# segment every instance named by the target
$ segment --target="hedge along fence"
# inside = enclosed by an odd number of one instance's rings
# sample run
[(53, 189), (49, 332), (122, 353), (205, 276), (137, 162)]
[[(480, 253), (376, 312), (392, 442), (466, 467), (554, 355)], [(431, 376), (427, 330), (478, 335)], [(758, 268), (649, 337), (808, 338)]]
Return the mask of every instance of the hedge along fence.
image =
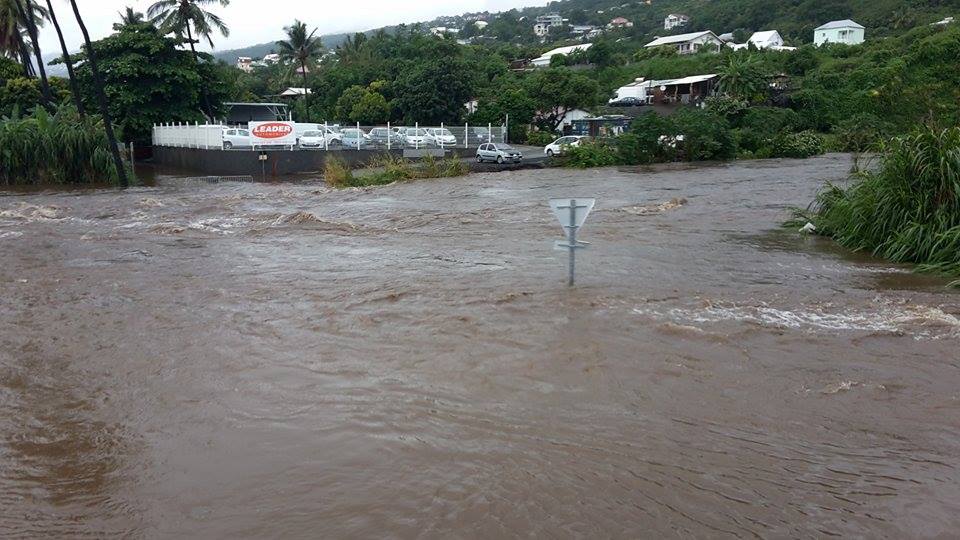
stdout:
[[(820, 234), (834, 238), (840, 244), (855, 250), (863, 250), (892, 261), (919, 264), (919, 270), (960, 276), (960, 128), (954, 127), (947, 129), (923, 128), (909, 135), (889, 141), (882, 150), (879, 170), (854, 173), (852, 185), (846, 189), (830, 184), (818, 196), (807, 212), (798, 212), (798, 217), (813, 223)], [(951, 285), (960, 285), (960, 280)]]
[(74, 109), (62, 107), (53, 115), (38, 106), (31, 115), (22, 117), (15, 111), (12, 117), (0, 119), (0, 185), (60, 183), (112, 183), (118, 181), (102, 122), (97, 118), (89, 116), (81, 120)]

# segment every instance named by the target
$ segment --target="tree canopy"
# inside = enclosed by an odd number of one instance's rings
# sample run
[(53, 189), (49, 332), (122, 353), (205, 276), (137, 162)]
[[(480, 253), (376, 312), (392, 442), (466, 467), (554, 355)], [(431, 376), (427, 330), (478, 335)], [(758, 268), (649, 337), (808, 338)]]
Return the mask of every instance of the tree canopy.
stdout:
[[(118, 32), (93, 44), (102, 74), (113, 117), (117, 119), (124, 140), (149, 141), (152, 127), (154, 123), (202, 121), (201, 104), (201, 81), (207, 81), (207, 88), (216, 103), (220, 103), (226, 91), (222, 76), (211, 62), (196, 64), (189, 52), (178, 49), (179, 41), (163, 35), (153, 24), (127, 24)], [(84, 102), (92, 105), (94, 101), (92, 73), (84, 55), (78, 55), (77, 76)]]

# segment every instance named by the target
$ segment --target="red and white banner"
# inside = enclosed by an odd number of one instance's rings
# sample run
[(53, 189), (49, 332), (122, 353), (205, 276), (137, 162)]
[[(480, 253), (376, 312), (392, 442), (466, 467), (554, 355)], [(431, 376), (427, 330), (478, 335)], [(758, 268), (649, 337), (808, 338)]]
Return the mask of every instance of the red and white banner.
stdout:
[(290, 146), (297, 144), (297, 137), (294, 122), (278, 121), (270, 122), (249, 122), (249, 129), (253, 146), (277, 145)]

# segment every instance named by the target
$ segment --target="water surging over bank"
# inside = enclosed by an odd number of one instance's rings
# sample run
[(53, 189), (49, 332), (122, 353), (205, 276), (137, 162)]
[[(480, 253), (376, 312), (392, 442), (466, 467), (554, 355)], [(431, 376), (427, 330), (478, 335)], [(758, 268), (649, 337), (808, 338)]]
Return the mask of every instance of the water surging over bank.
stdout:
[[(336, 192), (318, 184), (197, 184), (172, 180), (128, 191), (0, 196), (0, 509), (0, 536), (167, 536), (236, 537), (325, 535), (332, 537), (697, 536), (946, 535), (956, 530), (960, 484), (957, 334), (960, 300), (940, 279), (837, 249), (830, 242), (778, 229), (790, 206), (807, 202), (823, 180), (844, 178), (850, 158), (829, 156), (802, 162), (760, 162), (678, 170), (527, 171)], [(588, 196), (600, 199), (582, 237), (593, 245), (579, 260), (579, 287), (565, 288), (563, 256), (551, 246), (562, 233), (545, 203), (552, 196)]]

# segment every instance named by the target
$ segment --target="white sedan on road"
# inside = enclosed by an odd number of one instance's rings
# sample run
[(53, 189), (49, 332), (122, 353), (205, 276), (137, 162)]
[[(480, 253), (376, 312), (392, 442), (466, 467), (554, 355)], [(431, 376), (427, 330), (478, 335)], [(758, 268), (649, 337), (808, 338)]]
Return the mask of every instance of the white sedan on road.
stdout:
[(552, 157), (555, 155), (561, 155), (566, 147), (574, 147), (579, 146), (584, 138), (583, 136), (566, 136), (558, 139), (545, 147), (544, 151), (545, 155)]

